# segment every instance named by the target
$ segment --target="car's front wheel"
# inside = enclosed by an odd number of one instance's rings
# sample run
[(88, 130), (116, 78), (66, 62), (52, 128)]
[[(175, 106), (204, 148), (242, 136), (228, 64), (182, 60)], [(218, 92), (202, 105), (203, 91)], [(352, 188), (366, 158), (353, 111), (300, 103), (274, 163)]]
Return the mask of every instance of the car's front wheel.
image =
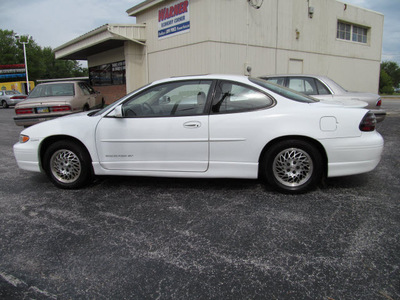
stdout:
[(57, 141), (49, 146), (45, 152), (43, 159), (43, 166), (47, 175), (56, 186), (65, 189), (75, 189), (80, 188), (86, 185), (91, 181), (93, 172), (92, 169), (90, 156), (86, 150), (77, 143), (70, 141)]
[(281, 192), (290, 193), (303, 193), (313, 188), (321, 181), (323, 172), (323, 160), (321, 155), (317, 148), (310, 144), (302, 140), (286, 140), (270, 146), (263, 158), (262, 165), (264, 175), (268, 183)]

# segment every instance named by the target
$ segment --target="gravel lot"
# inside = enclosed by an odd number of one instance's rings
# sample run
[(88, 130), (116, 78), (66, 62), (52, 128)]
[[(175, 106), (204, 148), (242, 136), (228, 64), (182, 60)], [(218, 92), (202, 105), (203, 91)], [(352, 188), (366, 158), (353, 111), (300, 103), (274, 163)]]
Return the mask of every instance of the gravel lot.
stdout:
[(90, 187), (82, 190), (66, 191), (55, 188), (44, 175), (18, 170), (11, 147), (17, 141), (21, 128), (13, 125), (13, 109), (0, 109), (0, 148), (2, 154), (0, 158), (0, 299), (328, 299), (400, 299), (400, 160), (398, 152), (400, 145), (400, 99), (390, 98), (384, 104), (390, 113), (378, 129), (385, 138), (385, 149), (381, 163), (374, 172), (357, 176), (329, 179), (324, 187), (304, 195), (289, 196), (276, 193), (257, 181), (245, 180), (212, 180), (105, 177), (99, 179)]

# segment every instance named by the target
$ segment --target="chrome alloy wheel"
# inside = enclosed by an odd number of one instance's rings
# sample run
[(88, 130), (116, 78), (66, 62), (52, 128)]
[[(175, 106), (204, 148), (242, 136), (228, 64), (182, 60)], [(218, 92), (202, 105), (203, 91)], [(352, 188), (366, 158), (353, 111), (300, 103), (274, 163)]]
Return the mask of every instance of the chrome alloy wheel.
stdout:
[(294, 187), (299, 186), (305, 183), (309, 180), (313, 173), (314, 168), (312, 159), (309, 154), (301, 149), (297, 148), (288, 148), (278, 153), (275, 158), (272, 165), (274, 176), (280, 183), (286, 186)]
[(63, 183), (71, 183), (76, 181), (79, 177), (81, 173), (82, 168), (81, 167), (81, 163), (77, 155), (73, 152), (69, 150), (65, 149), (60, 149), (54, 153), (51, 157), (50, 162), (50, 168), (53, 175), (57, 180)]

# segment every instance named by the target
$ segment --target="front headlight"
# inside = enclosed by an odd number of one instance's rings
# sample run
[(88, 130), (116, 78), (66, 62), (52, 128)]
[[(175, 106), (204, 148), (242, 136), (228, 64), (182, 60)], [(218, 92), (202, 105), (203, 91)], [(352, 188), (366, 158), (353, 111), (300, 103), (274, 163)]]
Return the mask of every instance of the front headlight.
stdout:
[(29, 136), (21, 134), (20, 134), (19, 138), (19, 142), (21, 143), (25, 143), (29, 141), (30, 137), (29, 139)]

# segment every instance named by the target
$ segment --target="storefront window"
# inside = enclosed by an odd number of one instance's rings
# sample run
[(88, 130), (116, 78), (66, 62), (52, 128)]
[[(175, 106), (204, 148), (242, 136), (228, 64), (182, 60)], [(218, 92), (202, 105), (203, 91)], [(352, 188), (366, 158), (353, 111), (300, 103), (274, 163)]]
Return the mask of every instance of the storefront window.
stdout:
[(89, 76), (90, 82), (92, 86), (120, 85), (124, 84), (126, 83), (125, 70), (125, 61), (118, 62), (92, 67), (89, 68)]

